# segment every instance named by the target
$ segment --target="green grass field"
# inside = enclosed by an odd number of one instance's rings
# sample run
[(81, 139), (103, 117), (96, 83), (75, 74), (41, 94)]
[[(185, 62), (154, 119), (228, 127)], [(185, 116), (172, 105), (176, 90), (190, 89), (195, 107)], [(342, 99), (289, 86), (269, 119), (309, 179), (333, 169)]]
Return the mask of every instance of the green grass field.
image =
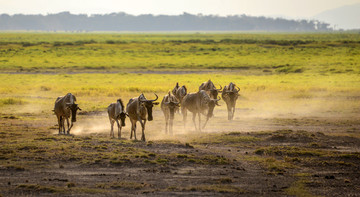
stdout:
[(360, 35), (335, 33), (331, 34), (278, 34), (256, 33), (251, 34), (235, 33), (229, 34), (219, 33), (215, 34), (201, 33), (157, 33), (152, 34), (140, 33), (129, 34), (113, 33), (81, 34), (51, 33), (1, 33), (0, 40), (0, 107), (5, 112), (16, 112), (15, 107), (22, 111), (25, 105), (37, 105), (46, 112), (50, 110), (56, 97), (71, 92), (79, 98), (79, 103), (88, 111), (104, 110), (108, 104), (120, 97), (126, 101), (130, 98), (137, 96), (143, 92), (151, 98), (153, 92), (161, 96), (173, 88), (176, 82), (187, 85), (190, 92), (194, 92), (202, 82), (212, 79), (216, 85), (225, 85), (232, 81), (241, 87), (241, 107), (248, 109), (264, 107), (273, 110), (269, 105), (275, 105), (289, 108), (306, 103), (312, 108), (324, 102), (328, 104), (329, 110), (323, 104), (322, 111), (356, 112), (356, 101), (359, 96), (360, 82)]
[(0, 62), (1, 71), (19, 72), (23, 71), (32, 72), (41, 72), (45, 71), (58, 72), (77, 72), (81, 71), (116, 72), (126, 69), (158, 70), (179, 69), (197, 70), (212, 69), (240, 69), (248, 73), (265, 74), (294, 73), (354, 73), (359, 74), (360, 50), (360, 34), (266, 34), (262, 33), (248, 34), (208, 34), (204, 33), (194, 34), (187, 33), (181, 34), (170, 33), (166, 34), (93, 34), (19, 33), (1, 33), (0, 42), (1, 55)]

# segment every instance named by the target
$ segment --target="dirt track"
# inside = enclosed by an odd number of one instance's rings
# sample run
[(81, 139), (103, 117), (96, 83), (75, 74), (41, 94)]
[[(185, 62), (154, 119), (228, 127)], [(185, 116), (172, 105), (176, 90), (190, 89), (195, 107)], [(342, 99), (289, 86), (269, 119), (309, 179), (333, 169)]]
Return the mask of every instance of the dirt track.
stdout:
[[(78, 120), (73, 129), (74, 136), (59, 136), (51, 120), (55, 120), (53, 116), (45, 115), (38, 117), (28, 114), (13, 117), (2, 114), (0, 121), (2, 130), (0, 136), (2, 140), (0, 173), (0, 193), (4, 196), (122, 196), (141, 195), (164, 196), (176, 195), (183, 196), (255, 196), (264, 195), (268, 196), (309, 195), (336, 196), (358, 196), (360, 192), (360, 168), (360, 141), (359, 137), (360, 125), (360, 117), (337, 117), (331, 114), (326, 117), (302, 117), (298, 116), (258, 117), (237, 116), (233, 122), (226, 121), (226, 112), (220, 110), (203, 133), (193, 133), (191, 117), (188, 117), (188, 130), (184, 132), (181, 120), (175, 123), (175, 136), (163, 135), (161, 112), (157, 109), (154, 113), (155, 120), (148, 123), (146, 130), (147, 142), (133, 141), (128, 140), (130, 124), (123, 128), (123, 140), (110, 139), (107, 116), (102, 113), (79, 115)], [(178, 114), (177, 119), (182, 120)]]

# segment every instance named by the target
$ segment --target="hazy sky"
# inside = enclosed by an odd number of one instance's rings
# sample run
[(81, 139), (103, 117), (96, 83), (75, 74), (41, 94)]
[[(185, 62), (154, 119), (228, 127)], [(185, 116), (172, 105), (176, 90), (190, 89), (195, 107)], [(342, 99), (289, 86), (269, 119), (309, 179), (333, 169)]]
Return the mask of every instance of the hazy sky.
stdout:
[(0, 13), (15, 14), (19, 13), (30, 14), (41, 14), (56, 13), (64, 11), (69, 11), (74, 14), (100, 14), (116, 12), (124, 12), (135, 15), (144, 14), (152, 14), (157, 15), (161, 14), (176, 15), (186, 12), (193, 14), (201, 13), (205, 15), (213, 14), (222, 16), (231, 15), (239, 15), (244, 14), (254, 16), (287, 16), (297, 18), (309, 18), (323, 11), (351, 4), (360, 3), (360, 0), (0, 0)]

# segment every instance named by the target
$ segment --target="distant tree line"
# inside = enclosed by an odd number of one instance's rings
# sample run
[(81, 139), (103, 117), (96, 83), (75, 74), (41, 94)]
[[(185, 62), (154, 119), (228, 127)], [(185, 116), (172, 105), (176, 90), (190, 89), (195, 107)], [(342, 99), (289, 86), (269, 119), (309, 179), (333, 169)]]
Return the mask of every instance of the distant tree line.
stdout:
[(101, 15), (101, 14), (90, 15), (82, 14), (76, 15), (69, 12), (60, 12), (62, 13), (43, 15), (28, 15), (18, 14), (12, 15), (4, 14), (0, 15), (0, 30), (30, 30), (53, 31), (279, 31), (294, 32), (317, 31), (331, 31), (330, 24), (325, 23), (314, 20), (290, 20), (279, 18), (256, 17), (244, 15), (235, 15), (226, 17), (211, 15), (194, 15), (187, 13), (175, 16), (171, 15), (153, 15), (149, 14), (136, 16), (127, 14), (122, 12)]

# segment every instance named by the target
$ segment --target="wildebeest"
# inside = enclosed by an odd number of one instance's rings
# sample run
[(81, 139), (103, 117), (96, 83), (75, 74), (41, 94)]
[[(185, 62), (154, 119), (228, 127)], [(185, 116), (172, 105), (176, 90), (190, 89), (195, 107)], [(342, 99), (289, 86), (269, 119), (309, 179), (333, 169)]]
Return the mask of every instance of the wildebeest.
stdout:
[[(186, 127), (186, 123), (187, 111), (188, 110), (193, 113), (193, 115), (192, 119), (194, 123), (195, 127), (196, 130), (201, 131), (201, 115), (199, 114), (204, 114), (206, 117), (206, 121), (202, 128), (205, 128), (206, 124), (209, 119), (209, 118), (213, 116), (213, 112), (215, 105), (219, 106), (218, 101), (221, 99), (211, 99), (209, 95), (203, 90), (201, 90), (195, 93), (190, 93), (185, 96), (181, 104), (181, 110), (183, 115), (184, 127)], [(195, 121), (196, 114), (198, 114), (199, 120), (199, 130)]]
[(178, 81), (172, 91), (172, 94), (175, 95), (176, 95), (176, 92), (178, 89), (180, 87)]
[(130, 139), (132, 139), (133, 132), (134, 132), (134, 136), (136, 141), (136, 123), (138, 120), (141, 124), (142, 128), (142, 135), (141, 140), (145, 142), (145, 134), (144, 132), (145, 128), (146, 120), (151, 121), (153, 120), (152, 111), (153, 106), (160, 104), (157, 102), (153, 102), (158, 99), (158, 97), (155, 93), (156, 99), (151, 100), (147, 100), (143, 94), (142, 94), (138, 97), (137, 97), (130, 99), (127, 105), (126, 110), (127, 113), (130, 119), (132, 125)]
[(222, 92), (222, 98), (225, 102), (227, 106), (228, 116), (228, 120), (232, 120), (234, 116), (235, 110), (236, 101), (239, 95), (240, 88), (235, 85), (234, 83), (230, 82), (231, 83), (227, 86), (225, 86)]
[(212, 99), (216, 99), (218, 97), (218, 93), (222, 90), (221, 84), (219, 89), (218, 90), (210, 79), (206, 82), (203, 82), (199, 87), (199, 91), (202, 90), (206, 91), (206, 92), (210, 97)]
[[(114, 124), (116, 121), (118, 128), (118, 137), (120, 140), (121, 136), (121, 132), (122, 126), (125, 126), (125, 119), (127, 115), (127, 114), (125, 111), (125, 109), (123, 103), (121, 99), (118, 99), (116, 103), (111, 103), (108, 107), (108, 113), (109, 119), (111, 126), (110, 136), (113, 138), (114, 138), (114, 132), (113, 130)], [(120, 125), (119, 120), (120, 118), (121, 123)]]
[(165, 133), (167, 134), (168, 132), (168, 130), (171, 135), (173, 134), (173, 122), (175, 110), (179, 107), (179, 102), (177, 98), (173, 95), (169, 91), (167, 95), (165, 95), (161, 103), (161, 110), (163, 111), (165, 118)]
[(178, 100), (180, 102), (181, 104), (181, 102), (186, 95), (187, 93), (187, 89), (185, 85), (184, 85), (180, 87), (179, 87), (174, 95)]
[[(81, 110), (78, 106), (78, 104), (75, 104), (76, 98), (75, 96), (70, 93), (69, 93), (64, 96), (60, 97), (57, 98), (55, 102), (54, 110), (53, 110), (56, 116), (57, 116), (59, 128), (59, 134), (61, 134), (61, 130), (63, 130), (63, 134), (65, 134), (65, 130), (64, 119), (66, 119), (68, 128), (67, 133), (68, 134), (70, 134), (70, 130), (73, 126), (73, 122), (76, 122), (76, 114), (77, 110)], [(69, 119), (71, 115), (71, 124), (69, 127)]]
[[(173, 88), (172, 93), (178, 100), (181, 104), (183, 98), (187, 93), (187, 89), (185, 85), (184, 85), (180, 87), (178, 83), (179, 82), (177, 82), (175, 87)], [(175, 111), (179, 111), (179, 107), (177, 107), (176, 106)]]

